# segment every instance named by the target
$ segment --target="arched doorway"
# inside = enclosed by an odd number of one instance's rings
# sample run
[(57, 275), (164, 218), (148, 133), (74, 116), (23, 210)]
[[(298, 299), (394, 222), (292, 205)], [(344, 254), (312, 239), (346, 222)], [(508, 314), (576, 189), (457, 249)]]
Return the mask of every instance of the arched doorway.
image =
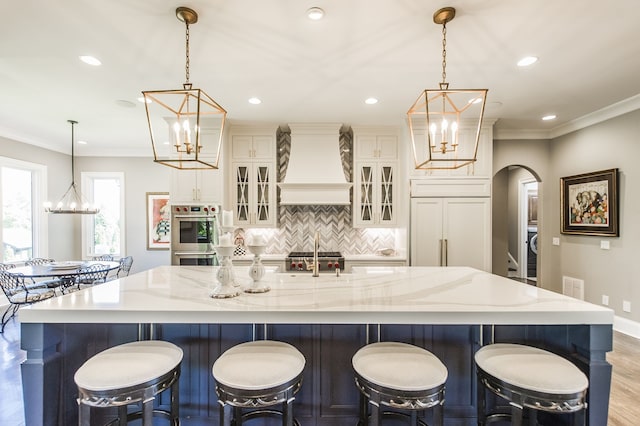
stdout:
[(518, 165), (511, 165), (500, 170), (493, 178), (493, 273), (536, 285), (539, 277), (540, 253), (538, 249), (538, 235), (541, 225), (541, 194), (542, 188), (539, 184), (540, 180), (535, 172), (526, 167)]

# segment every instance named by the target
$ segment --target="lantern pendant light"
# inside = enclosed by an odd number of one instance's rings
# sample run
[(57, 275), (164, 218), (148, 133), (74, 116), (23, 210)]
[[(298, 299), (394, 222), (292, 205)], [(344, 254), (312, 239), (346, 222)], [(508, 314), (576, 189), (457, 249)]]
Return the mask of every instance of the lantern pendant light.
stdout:
[(450, 89), (446, 79), (446, 24), (455, 18), (455, 8), (446, 7), (436, 11), (433, 16), (433, 21), (442, 26), (442, 81), (439, 85), (439, 89), (425, 89), (407, 112), (408, 120), (416, 169), (426, 170), (445, 169), (455, 169), (472, 164), (476, 161), (486, 98), (488, 89)]
[(175, 16), (186, 25), (185, 37), (186, 57), (185, 70), (186, 78), (182, 89), (151, 91), (143, 91), (147, 118), (155, 162), (178, 169), (218, 169), (226, 112), (221, 106), (201, 89), (194, 89), (189, 81), (190, 74), (189, 45), (189, 25), (197, 23), (198, 15), (194, 10), (186, 7), (177, 7)]

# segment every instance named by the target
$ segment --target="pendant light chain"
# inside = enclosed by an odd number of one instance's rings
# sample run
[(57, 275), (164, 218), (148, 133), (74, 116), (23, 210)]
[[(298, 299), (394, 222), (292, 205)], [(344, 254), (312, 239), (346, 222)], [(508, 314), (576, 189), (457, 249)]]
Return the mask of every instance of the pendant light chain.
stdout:
[(189, 23), (185, 21), (186, 28), (185, 37), (185, 49), (186, 53), (185, 68), (186, 80), (185, 84), (189, 85), (190, 73), (189, 48)]
[(67, 121), (72, 124), (71, 125), (71, 179), (72, 185), (75, 185), (75, 181), (74, 162), (74, 144), (75, 146), (74, 140), (75, 142), (74, 133), (74, 127), (76, 123), (76, 121), (70, 120)]
[(442, 40), (442, 85), (446, 85), (446, 23), (447, 22), (443, 23), (442, 34), (443, 39)]

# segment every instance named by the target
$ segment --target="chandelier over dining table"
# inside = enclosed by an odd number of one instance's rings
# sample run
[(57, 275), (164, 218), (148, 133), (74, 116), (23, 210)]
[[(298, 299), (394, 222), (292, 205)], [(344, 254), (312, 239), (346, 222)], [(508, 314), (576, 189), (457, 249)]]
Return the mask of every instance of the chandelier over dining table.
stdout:
[(433, 21), (442, 26), (442, 81), (437, 89), (425, 89), (407, 112), (408, 120), (416, 169), (430, 170), (439, 169), (457, 169), (474, 163), (477, 159), (478, 149), (486, 99), (488, 89), (450, 89), (446, 77), (447, 53), (446, 44), (446, 24), (455, 18), (455, 8), (445, 7), (436, 11), (433, 16)]
[(198, 16), (194, 10), (186, 7), (177, 7), (175, 16), (185, 24), (185, 48), (186, 52), (185, 69), (186, 76), (182, 89), (143, 91), (146, 112), (155, 162), (178, 169), (218, 169), (224, 127), (227, 112), (212, 98), (201, 89), (194, 88), (190, 82), (190, 67), (189, 48), (190, 34), (189, 27), (197, 22)]

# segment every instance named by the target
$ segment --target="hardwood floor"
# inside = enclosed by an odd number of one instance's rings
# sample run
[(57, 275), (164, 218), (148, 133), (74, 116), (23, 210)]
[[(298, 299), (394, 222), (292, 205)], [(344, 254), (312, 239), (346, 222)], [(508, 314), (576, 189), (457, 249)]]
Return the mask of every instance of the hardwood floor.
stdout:
[[(25, 426), (22, 399), (22, 390), (20, 370), (20, 365), (25, 358), (25, 352), (20, 349), (20, 330), (18, 321), (15, 319), (9, 321), (3, 334), (0, 334), (0, 425), (7, 426)], [(4, 307), (0, 311), (4, 312)]]
[(607, 360), (613, 367), (611, 394), (609, 406), (608, 426), (628, 426), (640, 424), (640, 406), (636, 405), (639, 399), (640, 393), (640, 352), (640, 340), (618, 332), (614, 332), (614, 350), (607, 355)]
[[(640, 340), (618, 332), (614, 332), (613, 351), (607, 355), (607, 359), (613, 366), (611, 394), (609, 412), (608, 426), (631, 426), (640, 424), (640, 406), (635, 405), (640, 398), (640, 346)], [(4, 334), (0, 334), (0, 426), (24, 426), (20, 364), (25, 358), (25, 354), (20, 348), (20, 328), (17, 320), (12, 320), (7, 324)]]

